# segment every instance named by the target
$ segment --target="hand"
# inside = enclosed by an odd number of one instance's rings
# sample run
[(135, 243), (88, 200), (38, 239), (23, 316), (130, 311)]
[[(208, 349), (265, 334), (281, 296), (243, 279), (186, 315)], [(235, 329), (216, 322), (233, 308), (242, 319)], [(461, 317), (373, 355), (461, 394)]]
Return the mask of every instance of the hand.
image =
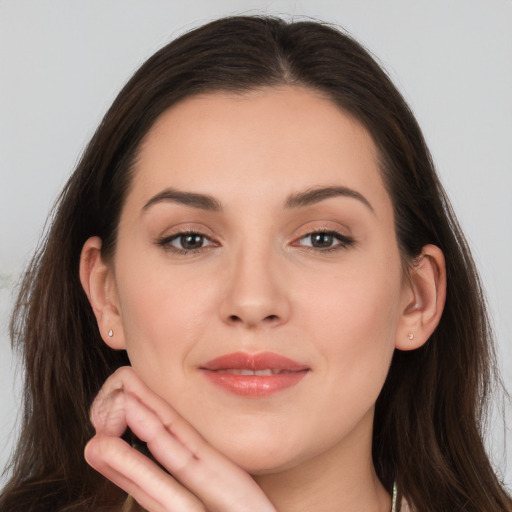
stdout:
[[(150, 512), (275, 512), (275, 509), (251, 476), (211, 446), (166, 402), (147, 387), (139, 378), (131, 367), (122, 367), (107, 380), (94, 402), (91, 411), (91, 419), (97, 434), (90, 440), (85, 449), (85, 458), (90, 465), (132, 496), (139, 504)], [(128, 426), (139, 439), (145, 442), (154, 458), (162, 467), (132, 447), (120, 438)]]

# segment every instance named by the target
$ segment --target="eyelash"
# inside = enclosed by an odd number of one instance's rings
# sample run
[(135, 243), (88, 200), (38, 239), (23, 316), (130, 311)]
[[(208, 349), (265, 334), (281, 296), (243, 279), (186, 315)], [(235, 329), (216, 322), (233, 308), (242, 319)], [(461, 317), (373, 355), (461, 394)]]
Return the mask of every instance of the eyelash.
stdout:
[[(192, 230), (185, 231), (181, 231), (172, 235), (158, 239), (156, 243), (167, 251), (171, 252), (178, 255), (192, 255), (219, 246), (206, 235), (198, 231)], [(323, 234), (330, 235), (340, 243), (331, 247), (323, 248), (308, 246), (299, 246), (304, 250), (312, 251), (322, 253), (329, 253), (345, 249), (355, 244), (355, 240), (335, 230), (329, 229), (318, 229), (305, 234), (296, 240), (299, 241), (318, 234)], [(179, 238), (192, 235), (202, 237), (202, 239), (210, 241), (212, 245), (193, 249), (184, 249), (173, 246), (171, 243)]]
[[(214, 242), (206, 235), (198, 231), (194, 230), (184, 230), (169, 236), (161, 238), (157, 240), (157, 244), (163, 248), (167, 251), (171, 252), (178, 255), (192, 255), (209, 249), (216, 246), (215, 242)], [(206, 240), (208, 240), (213, 243), (209, 246), (193, 249), (184, 249), (172, 246), (171, 242), (185, 236), (190, 236), (192, 235), (199, 236)]]
[(326, 228), (322, 228), (309, 232), (299, 238), (298, 241), (302, 240), (305, 238), (311, 237), (318, 234), (323, 234), (330, 235), (340, 243), (331, 247), (324, 248), (320, 248), (311, 246), (301, 246), (302, 249), (309, 250), (322, 253), (329, 253), (339, 251), (345, 249), (354, 245), (356, 240), (335, 230)]

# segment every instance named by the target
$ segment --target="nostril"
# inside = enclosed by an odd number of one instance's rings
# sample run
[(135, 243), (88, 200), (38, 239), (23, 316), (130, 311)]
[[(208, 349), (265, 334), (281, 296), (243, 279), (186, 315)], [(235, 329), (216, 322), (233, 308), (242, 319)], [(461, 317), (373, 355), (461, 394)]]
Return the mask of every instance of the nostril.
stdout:
[[(227, 318), (229, 318), (229, 322), (234, 323), (238, 323), (242, 322), (243, 324), (244, 320), (239, 316), (235, 315), (231, 315)], [(279, 319), (278, 315), (273, 314), (265, 317), (263, 319), (264, 322), (273, 322)], [(245, 322), (251, 323), (248, 318)]]

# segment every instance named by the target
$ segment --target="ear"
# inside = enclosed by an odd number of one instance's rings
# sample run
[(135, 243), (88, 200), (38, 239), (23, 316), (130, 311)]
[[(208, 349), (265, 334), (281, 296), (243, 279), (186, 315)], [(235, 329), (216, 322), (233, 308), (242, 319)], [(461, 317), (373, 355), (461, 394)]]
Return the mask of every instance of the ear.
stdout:
[(404, 286), (404, 301), (402, 314), (397, 331), (395, 347), (401, 350), (412, 350), (420, 347), (427, 341), (439, 323), (444, 307), (446, 296), (446, 269), (444, 256), (441, 250), (433, 245), (425, 245), (422, 250), (421, 254), (415, 261), (409, 272), (408, 279)]
[(125, 342), (113, 269), (104, 262), (101, 256), (102, 240), (98, 237), (91, 237), (85, 243), (81, 253), (80, 264), (80, 281), (95, 314), (101, 337), (107, 345), (114, 349), (125, 349)]

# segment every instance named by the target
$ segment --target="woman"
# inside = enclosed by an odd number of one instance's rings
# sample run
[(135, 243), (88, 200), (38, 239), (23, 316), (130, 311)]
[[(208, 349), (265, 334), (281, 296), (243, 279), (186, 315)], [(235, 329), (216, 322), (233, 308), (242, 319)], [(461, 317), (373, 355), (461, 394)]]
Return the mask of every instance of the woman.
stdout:
[(490, 467), (479, 428), (493, 374), (493, 351), (479, 282), (469, 250), (437, 177), (416, 120), (389, 79), (360, 45), (332, 28), (315, 22), (286, 23), (274, 18), (238, 17), (219, 20), (182, 36), (149, 59), (124, 88), (108, 112), (62, 194), (49, 235), (27, 273), (13, 317), (12, 334), (24, 351), (27, 371), (25, 420), (11, 479), (0, 500), (0, 510), (136, 510), (136, 502), (150, 511), (195, 510), (326, 510), (507, 511), (512, 504)]

